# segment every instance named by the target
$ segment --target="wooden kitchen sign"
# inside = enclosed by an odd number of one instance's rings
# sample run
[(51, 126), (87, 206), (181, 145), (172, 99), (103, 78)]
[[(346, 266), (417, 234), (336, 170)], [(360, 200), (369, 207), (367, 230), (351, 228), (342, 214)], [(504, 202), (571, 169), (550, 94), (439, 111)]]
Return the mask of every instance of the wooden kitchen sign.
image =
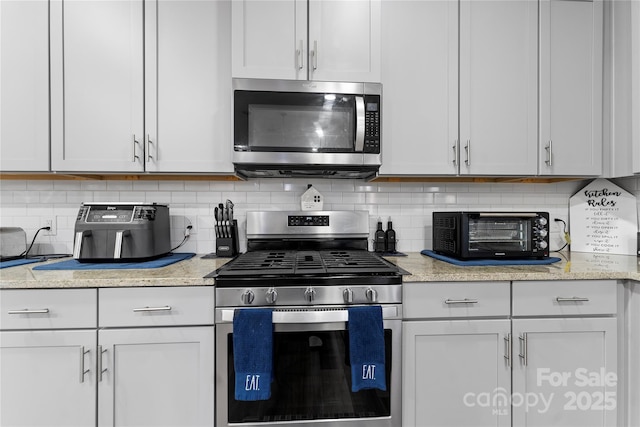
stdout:
[(571, 250), (581, 252), (633, 255), (637, 255), (637, 235), (638, 225), (636, 197), (606, 179), (596, 179), (570, 198), (570, 222)]

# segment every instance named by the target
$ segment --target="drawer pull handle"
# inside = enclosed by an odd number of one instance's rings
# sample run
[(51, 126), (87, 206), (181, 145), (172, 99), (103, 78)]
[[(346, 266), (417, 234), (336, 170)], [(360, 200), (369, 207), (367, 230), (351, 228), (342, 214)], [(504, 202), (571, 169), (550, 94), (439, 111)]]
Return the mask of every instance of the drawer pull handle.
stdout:
[(40, 309), (32, 310), (28, 309), (20, 310), (9, 310), (8, 313), (9, 315), (28, 314), (26, 315), (33, 314), (48, 314), (50, 309), (46, 308), (44, 309)]
[(557, 297), (556, 300), (558, 303), (565, 302), (588, 302), (589, 300), (589, 298), (583, 297)]
[(166, 311), (171, 311), (173, 307), (169, 306), (163, 306), (161, 307), (147, 307), (135, 308), (134, 307), (133, 312), (147, 312)]
[(479, 301), (474, 299), (470, 299), (464, 298), (466, 299), (457, 300), (447, 299), (443, 302), (446, 304), (477, 304), (478, 302)]

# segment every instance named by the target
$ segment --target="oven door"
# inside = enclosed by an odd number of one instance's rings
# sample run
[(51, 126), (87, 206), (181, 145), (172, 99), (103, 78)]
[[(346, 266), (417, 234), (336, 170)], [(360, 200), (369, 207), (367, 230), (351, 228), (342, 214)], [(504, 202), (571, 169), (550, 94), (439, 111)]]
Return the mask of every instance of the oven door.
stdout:
[(348, 348), (348, 333), (345, 321), (327, 322), (323, 319), (324, 312), (315, 310), (308, 319), (302, 319), (300, 312), (278, 312), (277, 321), (274, 315), (274, 371), (270, 399), (265, 401), (235, 401), (234, 396), (233, 323), (221, 323), (216, 326), (216, 385), (217, 427), (237, 425), (247, 426), (303, 424), (312, 427), (338, 423), (345, 426), (380, 427), (401, 427), (401, 318), (384, 319), (387, 391), (371, 390), (351, 391), (351, 377)]

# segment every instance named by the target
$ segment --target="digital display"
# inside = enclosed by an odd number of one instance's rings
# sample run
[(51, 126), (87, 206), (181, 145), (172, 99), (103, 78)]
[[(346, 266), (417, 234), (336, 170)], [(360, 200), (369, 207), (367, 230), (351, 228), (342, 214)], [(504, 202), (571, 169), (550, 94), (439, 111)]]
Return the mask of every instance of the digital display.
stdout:
[(366, 106), (366, 111), (371, 112), (377, 112), (378, 110), (378, 104), (376, 103), (367, 103)]
[(329, 226), (329, 217), (324, 215), (320, 216), (314, 216), (308, 215), (310, 216), (288, 216), (288, 226)]
[(134, 209), (91, 209), (87, 217), (87, 223), (121, 222), (131, 222), (133, 218)]

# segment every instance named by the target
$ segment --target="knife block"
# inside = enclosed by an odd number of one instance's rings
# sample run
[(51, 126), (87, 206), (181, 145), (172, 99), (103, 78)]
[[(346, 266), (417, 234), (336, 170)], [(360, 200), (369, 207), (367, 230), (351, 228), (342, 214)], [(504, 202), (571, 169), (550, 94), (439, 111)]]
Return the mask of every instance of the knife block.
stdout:
[(230, 230), (230, 237), (226, 237), (216, 236), (216, 256), (221, 257), (232, 257), (236, 256), (239, 252), (239, 248), (238, 227), (237, 220), (233, 220), (233, 223), (229, 226)]

